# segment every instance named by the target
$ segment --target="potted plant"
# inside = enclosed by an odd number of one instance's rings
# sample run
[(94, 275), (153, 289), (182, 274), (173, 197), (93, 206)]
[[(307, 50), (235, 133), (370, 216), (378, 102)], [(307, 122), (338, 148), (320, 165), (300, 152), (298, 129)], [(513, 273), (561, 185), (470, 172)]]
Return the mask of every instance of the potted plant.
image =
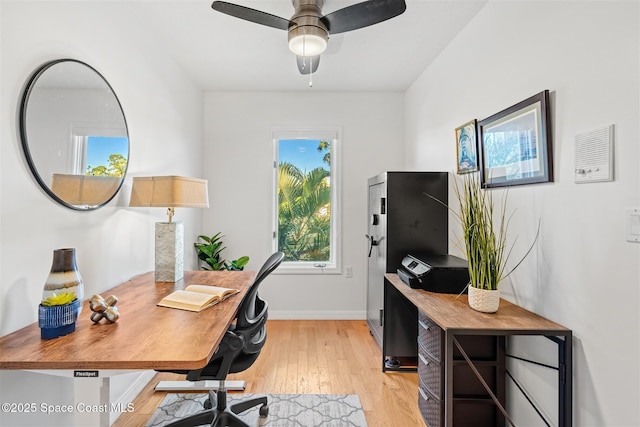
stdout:
[(80, 302), (76, 297), (75, 293), (71, 292), (67, 293), (56, 293), (44, 299), (39, 306), (38, 324), (41, 329), (41, 339), (50, 339), (69, 334), (74, 332), (79, 310)]
[(491, 192), (483, 190), (476, 172), (464, 175), (460, 183), (454, 176), (454, 191), (459, 204), (459, 211), (452, 209), (445, 203), (430, 195), (425, 193), (429, 197), (444, 205), (452, 212), (462, 228), (462, 241), (464, 245), (463, 249), (467, 258), (470, 281), (468, 287), (468, 300), (471, 307), (478, 311), (492, 313), (498, 310), (500, 301), (499, 286), (500, 282), (511, 274), (522, 262), (533, 248), (538, 236), (538, 233), (531, 246), (514, 268), (507, 272), (506, 265), (513, 247), (507, 247), (507, 237), (509, 225), (512, 215), (507, 216), (506, 210), (507, 192), (505, 192), (497, 209)]
[(227, 249), (223, 245), (221, 232), (219, 232), (210, 237), (203, 235), (197, 237), (203, 241), (194, 243), (195, 248), (198, 254), (198, 257), (203, 263), (201, 267), (204, 270), (213, 270), (211, 271), (225, 270), (238, 271), (243, 270), (249, 261), (249, 256), (243, 256), (230, 262), (224, 259), (221, 254), (224, 249)]
[(462, 228), (464, 247), (467, 257), (470, 280), (468, 292), (469, 305), (477, 311), (492, 313), (498, 310), (500, 298), (499, 289), (500, 282), (514, 271), (526, 257), (537, 240), (537, 236), (530, 248), (514, 268), (507, 272), (506, 265), (513, 247), (507, 247), (507, 236), (509, 225), (512, 215), (507, 216), (506, 210), (507, 192), (503, 195), (500, 205), (496, 208), (493, 197), (492, 192), (483, 190), (476, 173), (465, 174), (462, 183), (455, 181), (454, 190), (460, 206), (459, 211), (454, 212)]

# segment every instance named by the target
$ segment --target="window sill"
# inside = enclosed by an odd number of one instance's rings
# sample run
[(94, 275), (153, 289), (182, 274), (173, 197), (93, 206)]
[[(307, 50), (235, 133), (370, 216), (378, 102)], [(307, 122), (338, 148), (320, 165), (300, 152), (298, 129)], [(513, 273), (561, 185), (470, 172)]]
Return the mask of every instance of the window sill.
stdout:
[(271, 274), (294, 275), (338, 275), (342, 274), (341, 268), (330, 263), (326, 263), (326, 267), (317, 267), (312, 264), (314, 263), (305, 263), (302, 265), (296, 265), (296, 263), (288, 263), (284, 262)]

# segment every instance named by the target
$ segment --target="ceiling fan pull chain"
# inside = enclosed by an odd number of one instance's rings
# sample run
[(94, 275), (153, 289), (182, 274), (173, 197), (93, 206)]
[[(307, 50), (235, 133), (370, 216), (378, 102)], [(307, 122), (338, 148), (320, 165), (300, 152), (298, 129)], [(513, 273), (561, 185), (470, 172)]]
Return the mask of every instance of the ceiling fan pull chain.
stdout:
[[(310, 56), (309, 59), (309, 87), (311, 88), (313, 85), (312, 74), (313, 76), (313, 57)], [(303, 36), (303, 56), (306, 60), (306, 36)]]
[(306, 41), (305, 37), (303, 35), (303, 68), (307, 67), (306, 66), (306, 45), (305, 41)]

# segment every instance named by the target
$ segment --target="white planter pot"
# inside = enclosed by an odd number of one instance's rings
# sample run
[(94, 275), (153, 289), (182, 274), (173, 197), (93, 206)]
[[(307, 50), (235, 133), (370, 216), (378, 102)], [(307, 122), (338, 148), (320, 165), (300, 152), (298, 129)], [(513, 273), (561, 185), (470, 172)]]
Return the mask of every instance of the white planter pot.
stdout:
[(470, 307), (477, 311), (488, 313), (494, 313), (498, 310), (500, 301), (500, 295), (499, 290), (489, 290), (481, 289), (469, 286), (468, 291), (468, 300)]

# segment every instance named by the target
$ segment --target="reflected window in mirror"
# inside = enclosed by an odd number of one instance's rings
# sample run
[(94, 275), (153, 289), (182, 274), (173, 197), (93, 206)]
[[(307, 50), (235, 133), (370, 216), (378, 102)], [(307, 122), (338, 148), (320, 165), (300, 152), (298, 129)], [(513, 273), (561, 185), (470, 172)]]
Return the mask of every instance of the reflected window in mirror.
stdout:
[(128, 145), (128, 138), (120, 136), (84, 136), (74, 135), (75, 143), (75, 156), (74, 173), (95, 176), (104, 176), (124, 178), (127, 169)]
[(129, 144), (128, 129), (122, 108), (112, 88), (100, 73), (85, 63), (76, 60), (64, 59), (49, 62), (37, 69), (28, 82), (22, 100), (20, 111), (20, 130), (25, 157), (37, 182), (52, 199), (61, 204), (75, 210), (90, 210), (99, 208), (113, 199), (121, 187), (126, 174), (129, 157)]

